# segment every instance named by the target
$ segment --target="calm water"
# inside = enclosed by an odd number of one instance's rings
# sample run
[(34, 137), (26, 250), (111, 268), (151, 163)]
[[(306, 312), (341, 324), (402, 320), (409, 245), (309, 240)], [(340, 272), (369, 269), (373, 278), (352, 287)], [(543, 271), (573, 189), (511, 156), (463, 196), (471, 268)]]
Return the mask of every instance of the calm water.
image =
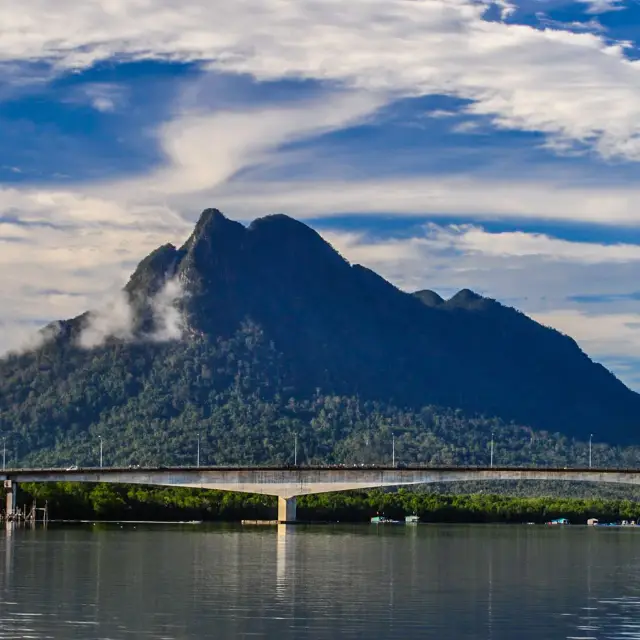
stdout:
[(414, 639), (640, 638), (640, 530), (553, 529), (522, 526), (505, 527), (381, 526), (299, 528), (280, 536), (274, 528), (134, 527), (128, 524), (124, 529), (88, 527), (0, 532), (0, 638), (174, 638), (321, 638)]

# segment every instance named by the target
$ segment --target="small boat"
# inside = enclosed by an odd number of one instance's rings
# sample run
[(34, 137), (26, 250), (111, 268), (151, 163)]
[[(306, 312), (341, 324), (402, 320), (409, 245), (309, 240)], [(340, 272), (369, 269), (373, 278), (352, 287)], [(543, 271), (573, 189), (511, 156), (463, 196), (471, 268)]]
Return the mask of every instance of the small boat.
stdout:
[(568, 525), (570, 524), (568, 519), (564, 518), (559, 518), (546, 523), (548, 525), (554, 526), (561, 525)]
[(399, 522), (400, 521), (390, 519), (385, 517), (385, 516), (378, 515), (371, 518), (371, 523), (374, 524), (398, 524)]
[(415, 515), (409, 515), (405, 517), (405, 523), (408, 524), (418, 524), (420, 521), (419, 516)]

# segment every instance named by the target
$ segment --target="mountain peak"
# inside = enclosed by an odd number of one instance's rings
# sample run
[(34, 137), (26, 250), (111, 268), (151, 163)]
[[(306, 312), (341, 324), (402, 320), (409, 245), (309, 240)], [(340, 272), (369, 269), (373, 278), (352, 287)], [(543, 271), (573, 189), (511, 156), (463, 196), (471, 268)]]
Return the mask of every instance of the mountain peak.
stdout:
[(413, 293), (413, 296), (417, 298), (424, 304), (431, 307), (439, 306), (445, 303), (445, 301), (440, 295), (435, 292), (431, 290), (421, 290)]
[(271, 214), (254, 220), (249, 226), (248, 231), (260, 236), (260, 240), (275, 239), (280, 243), (285, 244), (292, 241), (297, 242), (311, 242), (329, 246), (316, 231), (304, 223), (284, 214)]
[(487, 299), (473, 291), (466, 288), (461, 290), (446, 302), (447, 305), (451, 307), (472, 307), (477, 305), (486, 301)]
[(203, 211), (193, 232), (181, 250), (187, 255), (181, 266), (183, 270), (188, 267), (194, 267), (198, 269), (207, 271), (213, 265), (221, 262), (226, 262), (240, 252), (246, 229), (241, 223), (230, 220), (218, 209), (208, 208)]
[(216, 208), (205, 208), (202, 212), (195, 228), (207, 226), (219, 222), (230, 221), (221, 211)]
[(348, 264), (332, 246), (327, 242), (313, 229), (302, 222), (283, 214), (273, 214), (254, 220), (248, 227), (248, 241), (251, 245), (256, 258), (268, 262), (275, 260), (282, 265), (292, 270), (304, 270), (314, 272), (319, 276), (324, 273), (324, 269), (342, 268)]
[(309, 227), (303, 223), (285, 214), (277, 213), (275, 214), (270, 214), (256, 219), (249, 225), (249, 229), (251, 230), (268, 225), (272, 227), (276, 226), (279, 228), (296, 228), (301, 229), (303, 228), (308, 229)]
[(246, 229), (240, 223), (230, 220), (220, 211), (214, 208), (207, 208), (202, 212), (194, 230), (184, 248), (188, 250), (203, 241), (208, 244), (212, 244), (214, 237), (221, 236), (218, 241), (224, 241), (226, 236), (237, 236), (238, 231)]

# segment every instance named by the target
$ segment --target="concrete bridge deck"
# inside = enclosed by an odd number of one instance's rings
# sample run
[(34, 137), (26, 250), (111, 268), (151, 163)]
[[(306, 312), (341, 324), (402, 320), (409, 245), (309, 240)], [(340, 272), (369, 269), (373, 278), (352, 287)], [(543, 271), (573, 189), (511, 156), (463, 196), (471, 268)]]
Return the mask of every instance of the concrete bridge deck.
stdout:
[(226, 466), (222, 467), (90, 468), (68, 469), (6, 469), (0, 473), (7, 492), (7, 514), (15, 511), (16, 485), (25, 482), (72, 482), (137, 484), (199, 488), (273, 495), (279, 498), (278, 520), (282, 522), (295, 520), (296, 496), (329, 492), (447, 482), (469, 481), (540, 480), (575, 481), (640, 485), (640, 469), (512, 467), (455, 467), (327, 466), (270, 467), (266, 466), (243, 467)]

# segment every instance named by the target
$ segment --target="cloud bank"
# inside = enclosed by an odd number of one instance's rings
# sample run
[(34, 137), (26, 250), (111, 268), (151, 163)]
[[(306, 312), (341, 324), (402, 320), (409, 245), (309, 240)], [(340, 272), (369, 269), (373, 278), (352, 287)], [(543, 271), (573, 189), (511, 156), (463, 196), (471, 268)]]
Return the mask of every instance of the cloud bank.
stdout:
[[(612, 43), (603, 36), (486, 19), (492, 3), (503, 10), (503, 20), (512, 15), (512, 4), (454, 0), (358, 0), (345, 4), (338, 0), (237, 0), (232, 3), (186, 0), (179, 6), (165, 0), (88, 0), (79, 12), (74, 1), (25, 0), (18, 5), (0, 5), (0, 61), (45, 62), (60, 70), (81, 69), (113, 58), (196, 61), (218, 71), (250, 75), (259, 80), (306, 78), (396, 96), (443, 94), (470, 100), (469, 113), (488, 116), (497, 127), (542, 132), (560, 145), (590, 146), (604, 157), (640, 158), (640, 124), (636, 116), (640, 106), (640, 65), (625, 55), (625, 44)], [(617, 2), (588, 0), (593, 12), (616, 8)]]

